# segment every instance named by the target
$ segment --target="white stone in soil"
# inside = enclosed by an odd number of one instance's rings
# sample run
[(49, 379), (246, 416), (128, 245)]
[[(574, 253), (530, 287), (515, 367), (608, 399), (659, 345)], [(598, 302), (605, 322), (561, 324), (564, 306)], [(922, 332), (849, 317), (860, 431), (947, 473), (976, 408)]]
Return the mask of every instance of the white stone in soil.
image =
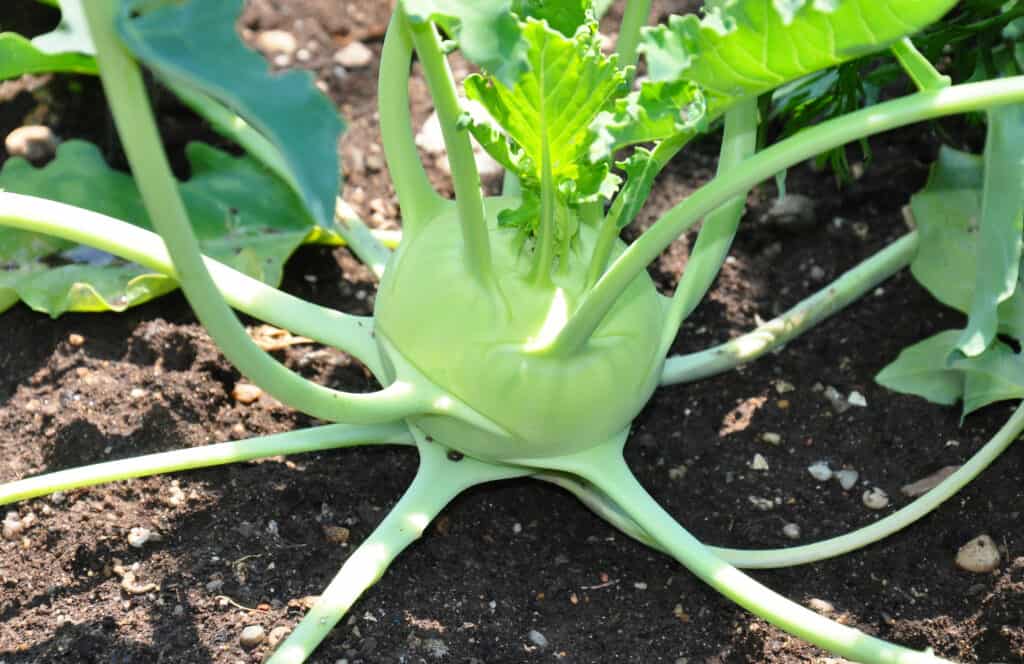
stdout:
[(149, 529), (144, 527), (133, 527), (130, 531), (127, 537), (128, 544), (135, 548), (141, 548), (147, 543), (156, 539), (153, 532)]
[(540, 632), (536, 630), (530, 630), (528, 634), (528, 640), (534, 645), (539, 648), (544, 649), (548, 647), (549, 643), (546, 637)]
[(8, 134), (5, 140), (5, 148), (9, 156), (22, 157), (33, 162), (37, 162), (51, 159), (56, 153), (59, 140), (51, 128), (41, 125), (27, 125), (15, 129)]
[(881, 510), (887, 507), (890, 501), (887, 493), (878, 487), (874, 487), (864, 492), (862, 496), (862, 501), (865, 507), (874, 510)]
[(240, 645), (246, 650), (250, 650), (260, 645), (265, 640), (266, 636), (264, 628), (258, 625), (252, 625), (244, 628), (241, 633), (239, 640)]
[(750, 468), (755, 471), (769, 471), (769, 465), (767, 461), (764, 456), (759, 453), (755, 454), (750, 464)]
[(959, 549), (955, 560), (957, 565), (964, 570), (974, 573), (990, 573), (999, 567), (1001, 555), (995, 541), (988, 534), (983, 534), (969, 541)]
[(799, 525), (795, 523), (788, 523), (783, 526), (782, 532), (785, 537), (792, 540), (798, 540), (801, 536), (801, 529)]
[(296, 52), (298, 48), (298, 42), (294, 35), (284, 30), (268, 30), (259, 33), (255, 40), (255, 46), (263, 53), (269, 55), (284, 55), (289, 56)]
[(336, 53), (333, 58), (336, 63), (348, 69), (355, 69), (369, 66), (372, 62), (373, 58), (373, 51), (360, 41), (353, 41)]
[(833, 477), (833, 472), (826, 461), (819, 461), (810, 465), (807, 469), (810, 475), (816, 480), (820, 482), (824, 482), (827, 481)]
[(859, 473), (855, 470), (844, 469), (834, 473), (834, 476), (844, 490), (849, 491), (855, 486), (859, 478)]
[(867, 403), (866, 398), (860, 392), (856, 391), (852, 391), (847, 397), (847, 401), (851, 406), (860, 407), (866, 407)]

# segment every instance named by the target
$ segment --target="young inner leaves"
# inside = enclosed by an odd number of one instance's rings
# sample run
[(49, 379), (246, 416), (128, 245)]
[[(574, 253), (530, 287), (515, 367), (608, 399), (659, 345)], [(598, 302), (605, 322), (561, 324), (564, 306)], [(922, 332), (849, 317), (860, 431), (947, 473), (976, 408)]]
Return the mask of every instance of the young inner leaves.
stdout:
[(611, 196), (617, 183), (607, 160), (594, 164), (588, 159), (594, 136), (587, 130), (592, 121), (627, 91), (627, 71), (617, 68), (615, 56), (606, 57), (600, 53), (595, 24), (587, 24), (570, 37), (566, 37), (540, 20), (528, 19), (521, 25), (530, 69), (509, 86), (491, 76), (473, 75), (464, 82), (468, 97), (482, 105), (498, 127), (477, 120), (470, 123), (471, 130), (484, 147), (523, 182), (524, 207), (504, 220), (528, 231), (539, 230), (543, 238), (546, 231), (542, 221), (540, 229), (531, 226), (537, 219), (524, 211), (538, 208), (538, 201), (555, 199), (555, 210), (548, 210), (548, 205), (539, 205), (542, 217), (550, 217), (557, 226), (555, 234), (564, 246), (571, 237), (573, 223), (567, 207)]

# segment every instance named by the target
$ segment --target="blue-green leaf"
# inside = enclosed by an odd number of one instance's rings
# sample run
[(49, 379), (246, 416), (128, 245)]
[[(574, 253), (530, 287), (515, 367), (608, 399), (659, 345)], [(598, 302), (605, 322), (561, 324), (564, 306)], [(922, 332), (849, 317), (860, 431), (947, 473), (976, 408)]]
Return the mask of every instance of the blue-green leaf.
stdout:
[[(984, 163), (981, 157), (943, 147), (925, 189), (911, 198), (911, 207), (921, 238), (919, 250), (911, 266), (912, 274), (939, 302), (965, 313), (970, 311), (974, 297), (979, 259), (979, 223), (982, 213), (982, 191), (984, 180)], [(1024, 340), (1024, 296), (1018, 288), (1011, 296), (997, 305), (998, 331)]]
[[(317, 228), (292, 189), (249, 157), (236, 158), (204, 144), (194, 143), (186, 147), (192, 175), (179, 188), (204, 253), (273, 286), (280, 282), (284, 260), (304, 241), (338, 241)], [(146, 301), (177, 287), (172, 279), (102, 252), (38, 234), (0, 228), (0, 301), (10, 302), (12, 292), (34, 309), (56, 316), (66, 311), (119, 311)], [(148, 229), (152, 228), (136, 186), (130, 175), (110, 169), (95, 146), (81, 141), (68, 141), (60, 146), (57, 157), (45, 167), (36, 169), (19, 157), (7, 161), (0, 172), (0, 188), (16, 193), (45, 197), (111, 216)]]
[(337, 145), (343, 126), (334, 106), (315, 86), (312, 73), (294, 71), (272, 76), (265, 59), (242, 44), (233, 26), (242, 6), (242, 0), (221, 0), (214, 2), (187, 0), (180, 2), (132, 0), (123, 3), (118, 26), (121, 37), (140, 60), (174, 85), (197, 90), (223, 103), (270, 140), (279, 151), (300, 190), (303, 201), (318, 224), (325, 229), (331, 228), (339, 183)]
[(984, 174), (974, 290), (969, 311), (968, 326), (956, 347), (966, 355), (972, 357), (979, 355), (990, 345), (998, 330), (998, 306), (1007, 300), (1017, 291), (1024, 230), (1024, 106), (1010, 105), (988, 111), (988, 134), (984, 157)]
[(976, 357), (963, 357), (952, 363), (953, 368), (963, 372), (965, 377), (963, 412), (964, 416), (992, 403), (1007, 400), (1016, 400), (1024, 398), (1024, 355), (1014, 352), (1008, 345), (996, 341)]
[(937, 404), (952, 405), (963, 396), (965, 380), (963, 373), (949, 366), (947, 360), (960, 334), (960, 330), (947, 330), (904, 349), (896, 359), (882, 370), (875, 378), (877, 383), (896, 392), (917, 395)]

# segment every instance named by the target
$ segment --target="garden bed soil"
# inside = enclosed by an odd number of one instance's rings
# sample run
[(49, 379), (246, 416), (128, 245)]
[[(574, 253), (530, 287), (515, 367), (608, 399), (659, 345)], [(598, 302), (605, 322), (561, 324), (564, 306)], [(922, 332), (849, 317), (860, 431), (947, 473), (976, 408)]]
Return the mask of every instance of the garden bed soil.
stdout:
[[(9, 508), (38, 519), (24, 534), (0, 542), (0, 663), (229, 663), (261, 661), (268, 644), (246, 652), (238, 643), (244, 627), (289, 628), (398, 498), (416, 471), (412, 450), (374, 448), (281, 458), (121, 483), (21, 503)], [(872, 377), (907, 345), (964, 321), (939, 305), (905, 272), (781, 351), (727, 375), (659, 390), (635, 422), (626, 458), (642, 482), (677, 519), (706, 542), (737, 547), (787, 547), (783, 526), (796, 523), (803, 543), (849, 532), (909, 503), (899, 487), (969, 458), (1010, 415), (1007, 404), (990, 407), (960, 423), (958, 411), (880, 389)], [(742, 611), (672, 561), (611, 529), (569, 495), (547, 484), (523, 480), (476, 488), (457, 499), (361, 600), (310, 661), (315, 662), (690, 662), (819, 662), (828, 655)], [(240, 374), (221, 357), (177, 293), (120, 315), (65, 315), (55, 321), (19, 305), (0, 316), (0, 482), (99, 461), (307, 427), (315, 422), (265, 396), (246, 406), (231, 396)], [(963, 492), (910, 529), (861, 551), (815, 565), (753, 574), (756, 578), (798, 602), (832, 610), (831, 617), (880, 637), (970, 663), (1024, 661), (1024, 533), (1020, 526), (1024, 477), (1022, 450), (1015, 446)], [(789, 173), (789, 191), (815, 199), (815, 224), (795, 232), (773, 223), (767, 213), (777, 193), (771, 183), (754, 190), (734, 252), (710, 295), (679, 333), (676, 351), (698, 350), (734, 337), (800, 300), (906, 231), (901, 208), (923, 184), (939, 145), (928, 128), (916, 128), (873, 140), (874, 158), (861, 177), (839, 189), (832, 175), (804, 167)], [(329, 55), (355, 38), (379, 54), (387, 3), (255, 0), (242, 19), (243, 30), (286, 29), (316, 46), (309, 62), (351, 122), (341, 149), (346, 168), (346, 199), (375, 226), (399, 223), (393, 192), (378, 161), (374, 66), (338, 76)], [(49, 123), (64, 137), (82, 136), (98, 142), (116, 164), (119, 153), (94, 80), (45, 78), (8, 84), (0, 111), (2, 133), (28, 120)], [(303, 248), (288, 265), (284, 289), (320, 304), (367, 315), (374, 286), (369, 274), (343, 249)], [(341, 352), (302, 344), (275, 354), (289, 366), (324, 385), (351, 390), (374, 389), (366, 371)], [(640, 220), (645, 225), (713, 175), (715, 144), (702, 141), (668, 169)], [(970, 574), (953, 564), (958, 547), (980, 534), (991, 534), (1003, 552), (1000, 567), (990, 574)], [(161, 117), (172, 155), (187, 140), (212, 136), (199, 122), (165, 102)], [(676, 243), (651, 270), (660, 286), (670, 289), (685, 264), (692, 235)], [(819, 460), (858, 471), (862, 481), (852, 490), (811, 478), (806, 467)], [(819, 391), (824, 385), (864, 395), (867, 405), (838, 413)], [(883, 488), (893, 501), (885, 511), (869, 511), (860, 499), (867, 485)], [(415, 117), (422, 122), (431, 107), (419, 78), (413, 84)], [(161, 538), (134, 549), (126, 538), (132, 527), (147, 527)], [(124, 570), (159, 587), (134, 595), (122, 587)], [(768, 512), (754, 508), (751, 496), (776, 503)], [(764, 456), (769, 470), (750, 470), (755, 453)], [(659, 13), (687, 5), (655, 2)], [(779, 445), (764, 443), (764, 433), (778, 434)]]

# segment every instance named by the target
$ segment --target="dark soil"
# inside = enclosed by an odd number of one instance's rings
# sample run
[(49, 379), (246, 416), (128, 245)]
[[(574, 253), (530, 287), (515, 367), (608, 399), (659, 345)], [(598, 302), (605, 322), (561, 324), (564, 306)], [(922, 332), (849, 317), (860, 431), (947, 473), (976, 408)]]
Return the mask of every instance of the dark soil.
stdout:
[[(9, 507), (39, 520), (21, 536), (0, 542), (0, 663), (227, 663), (260, 661), (266, 646), (245, 653), (238, 644), (244, 626), (293, 627), (303, 615), (306, 597), (317, 594), (402, 493), (417, 465), (413, 452), (373, 448), (309, 455), (126, 482)], [(797, 523), (804, 543), (850, 531), (908, 503), (899, 487), (971, 456), (1010, 414), (1006, 404), (991, 407), (960, 424), (958, 411), (887, 392), (873, 383), (873, 375), (912, 342), (963, 321), (937, 304), (905, 273), (778, 353), (732, 373), (690, 385), (661, 389), (638, 418), (626, 453), (632, 470), (665, 507), (705, 542), (742, 547), (786, 547), (783, 524)], [(310, 661), (365, 662), (815, 662), (827, 656), (737, 608), (667, 558), (623, 537), (562, 491), (535, 481), (517, 481), (474, 489), (458, 499), (365, 596)], [(240, 374), (222, 359), (178, 294), (121, 315), (67, 315), (53, 321), (18, 305), (0, 317), (0, 481), (105, 460), (305, 427), (314, 422), (266, 397), (244, 406), (230, 396)], [(936, 513), (882, 543), (822, 564), (754, 575), (799, 603), (818, 598), (834, 605), (833, 617), (878, 636), (967, 662), (1024, 661), (1024, 534), (1020, 526), (1024, 458), (1013, 447), (989, 471)], [(906, 231), (900, 209), (923, 182), (938, 145), (926, 127), (877, 138), (874, 161), (860, 179), (839, 189), (831, 175), (800, 167), (790, 174), (788, 190), (817, 200), (816, 225), (794, 233), (762, 220), (776, 193), (768, 183), (751, 194), (746, 225), (715, 289), (681, 331), (676, 350), (699, 350), (737, 335), (816, 290), (833, 278)], [(241, 21), (245, 30), (288, 28), (320, 53), (309, 62), (351, 122), (341, 148), (347, 166), (346, 198), (376, 226), (398, 223), (397, 207), (385, 171), (372, 169), (365, 156), (379, 155), (373, 68), (334, 75), (329, 55), (340, 45), (357, 38), (379, 53), (387, 3), (254, 0)], [(27, 120), (48, 122), (64, 137), (85, 136), (103, 145), (116, 163), (117, 148), (93, 80), (40, 78), (7, 85), (0, 115), (2, 134)], [(289, 263), (284, 288), (317, 303), (364, 314), (373, 283), (345, 250), (305, 248)], [(645, 225), (713, 175), (715, 146), (711, 139), (695, 146), (666, 172), (640, 222)], [(324, 384), (355, 391), (372, 386), (364, 370), (339, 351), (298, 345), (278, 354), (287, 365)], [(805, 468), (818, 460), (858, 470), (862, 479), (893, 497), (889, 510), (874, 513), (861, 505), (862, 484), (846, 493), (834, 482), (816, 483)], [(957, 548), (986, 532), (1002, 547), (1003, 563), (992, 575), (969, 574), (953, 564)], [(173, 152), (187, 138), (210, 136), (200, 124), (170, 107), (162, 116)], [(670, 288), (685, 263), (690, 237), (675, 244), (653, 271), (660, 284)], [(814, 386), (861, 392), (869, 405), (837, 414)], [(160, 589), (136, 595), (123, 591), (117, 565)], [(137, 525), (155, 530), (163, 539), (136, 550), (125, 537)], [(431, 109), (417, 78), (414, 105), (419, 122)], [(351, 529), (347, 545), (327, 539), (332, 525)], [(771, 466), (765, 473), (747, 469), (756, 452)], [(750, 496), (776, 501), (770, 512), (754, 509)], [(527, 636), (541, 631), (550, 646), (539, 650)], [(781, 435), (778, 447), (760, 441), (766, 431)], [(687, 5), (657, 2), (660, 13)], [(779, 380), (796, 388), (781, 395)]]

